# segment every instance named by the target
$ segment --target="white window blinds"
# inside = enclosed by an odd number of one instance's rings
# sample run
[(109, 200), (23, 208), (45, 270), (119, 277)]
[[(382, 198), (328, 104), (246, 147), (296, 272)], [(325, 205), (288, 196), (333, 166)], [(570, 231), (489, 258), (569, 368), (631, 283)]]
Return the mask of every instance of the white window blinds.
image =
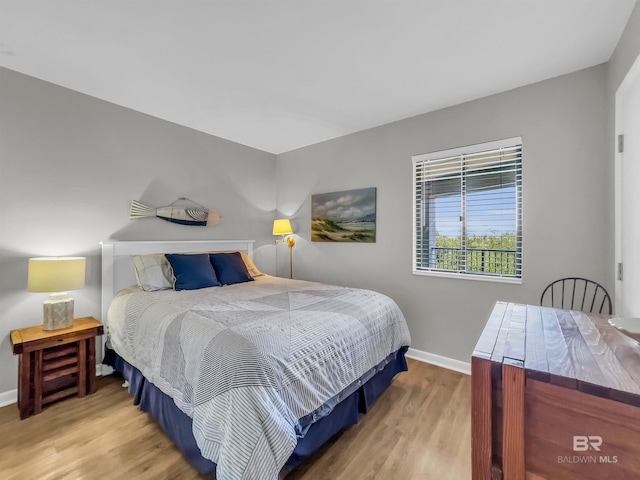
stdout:
[(414, 172), (414, 273), (439, 273), (507, 279), (520, 279), (522, 275), (522, 143), (519, 137), (506, 140), (428, 154), (413, 156)]

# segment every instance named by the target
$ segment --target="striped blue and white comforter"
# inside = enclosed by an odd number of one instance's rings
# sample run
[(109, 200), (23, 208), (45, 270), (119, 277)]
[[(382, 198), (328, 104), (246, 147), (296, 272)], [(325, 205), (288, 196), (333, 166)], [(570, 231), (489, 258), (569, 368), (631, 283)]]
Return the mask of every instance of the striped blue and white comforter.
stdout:
[(217, 479), (222, 480), (247, 479), (274, 479), (295, 448), (297, 420), (313, 412), (384, 360), (390, 353), (410, 344), (410, 336), (401, 311), (391, 299), (373, 291), (262, 276), (253, 282), (198, 290), (145, 292), (136, 287), (119, 292), (109, 310), (107, 325), (112, 348), (166, 394), (173, 398), (177, 406), (193, 420), (193, 433), (203, 455), (217, 464)]

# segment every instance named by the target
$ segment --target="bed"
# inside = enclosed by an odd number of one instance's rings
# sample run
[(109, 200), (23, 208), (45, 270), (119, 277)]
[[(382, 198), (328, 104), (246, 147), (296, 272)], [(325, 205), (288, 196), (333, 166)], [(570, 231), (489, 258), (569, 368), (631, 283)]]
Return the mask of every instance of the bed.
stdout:
[[(340, 430), (356, 423), (391, 382), (397, 373), (408, 369), (404, 355), (411, 341), (401, 310), (390, 298), (376, 292), (263, 275), (252, 265), (253, 241), (189, 241), (185, 242), (103, 242), (102, 247), (103, 293), (102, 317), (105, 324), (105, 362), (123, 375), (136, 404), (153, 416), (200, 473), (215, 473), (219, 480), (245, 479), (270, 480), (284, 476)], [(149, 258), (166, 253), (176, 279), (176, 289), (141, 287), (140, 258)], [(219, 285), (191, 283), (201, 264), (204, 269), (208, 259)]]

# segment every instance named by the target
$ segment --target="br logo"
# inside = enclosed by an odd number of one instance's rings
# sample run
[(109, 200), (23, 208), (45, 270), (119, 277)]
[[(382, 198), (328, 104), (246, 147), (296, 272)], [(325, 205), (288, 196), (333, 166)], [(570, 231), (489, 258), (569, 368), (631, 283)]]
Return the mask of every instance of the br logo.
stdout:
[(587, 450), (591, 449), (595, 451), (600, 451), (600, 447), (603, 442), (602, 437), (598, 436), (573, 436), (573, 451), (580, 452), (589, 451)]

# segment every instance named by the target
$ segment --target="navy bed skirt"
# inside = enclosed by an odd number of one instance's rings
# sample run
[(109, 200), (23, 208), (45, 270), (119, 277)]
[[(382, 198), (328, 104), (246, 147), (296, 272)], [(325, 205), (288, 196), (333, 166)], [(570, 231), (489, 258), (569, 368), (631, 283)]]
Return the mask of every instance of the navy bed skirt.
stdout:
[[(356, 424), (361, 415), (366, 414), (373, 404), (389, 385), (397, 373), (408, 370), (405, 355), (408, 347), (404, 347), (390, 355), (373, 370), (372, 376), (367, 375), (345, 391), (346, 397), (337, 396), (338, 401), (327, 409), (331, 412), (319, 418), (317, 414), (312, 414), (300, 420), (298, 427), (298, 441), (295, 449), (284, 468), (289, 472), (302, 462), (339, 431)], [(103, 363), (112, 366), (129, 384), (129, 392), (134, 398), (134, 404), (139, 406), (142, 411), (149, 413), (157, 420), (165, 432), (200, 473), (215, 473), (216, 464), (202, 456), (192, 433), (192, 419), (180, 410), (175, 404), (172, 399), (145, 378), (140, 371), (125, 361), (112, 350), (108, 349)]]

